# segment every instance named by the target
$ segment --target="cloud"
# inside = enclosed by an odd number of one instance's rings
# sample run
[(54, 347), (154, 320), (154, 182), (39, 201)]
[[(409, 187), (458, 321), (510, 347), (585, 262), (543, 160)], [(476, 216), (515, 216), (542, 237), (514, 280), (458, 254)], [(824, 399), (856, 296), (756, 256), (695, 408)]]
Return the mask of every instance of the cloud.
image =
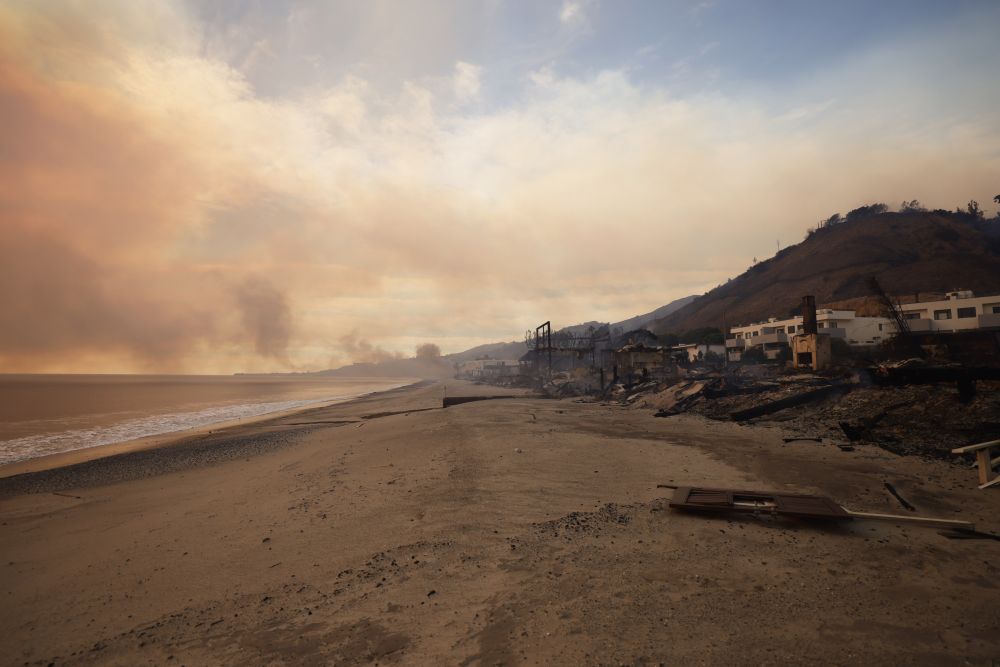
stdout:
[[(959, 42), (946, 34), (913, 48), (903, 44), (844, 63), (791, 90), (737, 90), (680, 98), (619, 68), (566, 77), (555, 65), (524, 75), (524, 85), (501, 106), (484, 105), (482, 69), (464, 60), (445, 66), (442, 77), (417, 77), (388, 92), (355, 70), (280, 97), (258, 93), (241, 72), (203, 52), (198, 21), (162, 2), (149, 17), (130, 3), (105, 6), (100, 20), (73, 5), (28, 4), (0, 7), (0, 231), (0, 370), (126, 370), (215, 372), (322, 368), (326, 365), (391, 358), (433, 341), (449, 353), (485, 341), (511, 339), (542, 321), (618, 320), (714, 286), (781, 244), (796, 242), (814, 221), (863, 202), (919, 199), (931, 207), (990, 200), (1000, 173), (1000, 136), (995, 101), (981, 84), (988, 63), (934, 79), (920, 79)], [(939, 96), (978, 102), (942, 111)], [(920, 60), (901, 78), (900, 58)]]
[(453, 88), (456, 98), (460, 101), (467, 101), (476, 98), (479, 94), (481, 83), (480, 81), (482, 68), (478, 66), (460, 61), (455, 64), (455, 72), (453, 78)]
[(790, 122), (799, 121), (817, 116), (825, 112), (836, 104), (837, 100), (834, 97), (817, 103), (798, 106), (776, 117), (776, 121), (785, 121)]
[(570, 25), (577, 24), (585, 19), (582, 3), (578, 0), (563, 0), (559, 15), (560, 21), (564, 24)]

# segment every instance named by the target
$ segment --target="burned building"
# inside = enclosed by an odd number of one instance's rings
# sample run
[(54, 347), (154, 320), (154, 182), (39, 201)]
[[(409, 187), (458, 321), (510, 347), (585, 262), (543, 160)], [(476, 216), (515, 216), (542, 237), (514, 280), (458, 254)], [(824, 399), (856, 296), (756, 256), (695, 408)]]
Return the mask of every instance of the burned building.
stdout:
[(791, 338), (792, 366), (799, 368), (809, 368), (815, 371), (822, 370), (830, 366), (832, 359), (832, 353), (831, 336), (818, 334), (815, 300), (814, 296), (809, 295), (802, 298), (802, 325), (801, 332)]

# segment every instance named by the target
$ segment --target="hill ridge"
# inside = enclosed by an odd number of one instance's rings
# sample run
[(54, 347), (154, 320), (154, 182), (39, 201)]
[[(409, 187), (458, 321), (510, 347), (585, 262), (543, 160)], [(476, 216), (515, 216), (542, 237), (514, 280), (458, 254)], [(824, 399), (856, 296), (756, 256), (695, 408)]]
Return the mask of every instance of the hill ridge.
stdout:
[(1000, 293), (1000, 220), (975, 220), (961, 213), (904, 211), (896, 213), (885, 212), (845, 222), (813, 232), (802, 242), (784, 248), (773, 257), (755, 264), (738, 276), (715, 288), (673, 313), (652, 323), (650, 327), (656, 334), (679, 333), (706, 326), (720, 328), (794, 314), (803, 295), (813, 294), (820, 305), (870, 296), (867, 278), (875, 275), (887, 292), (894, 295), (969, 289), (977, 293)]

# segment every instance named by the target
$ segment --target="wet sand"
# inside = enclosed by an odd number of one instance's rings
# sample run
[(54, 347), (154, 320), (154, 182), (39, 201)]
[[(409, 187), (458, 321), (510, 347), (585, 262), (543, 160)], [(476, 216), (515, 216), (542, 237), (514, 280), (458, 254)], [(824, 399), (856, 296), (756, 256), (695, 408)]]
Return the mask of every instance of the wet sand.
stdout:
[(999, 541), (946, 539), (932, 529), (876, 522), (826, 526), (760, 518), (710, 518), (667, 511), (662, 482), (820, 493), (858, 511), (905, 513), (882, 484), (889, 480), (924, 515), (975, 521), (981, 530), (1000, 531), (1000, 494), (975, 489), (975, 473), (965, 466), (896, 456), (869, 446), (846, 453), (829, 444), (782, 442), (780, 430), (744, 427), (683, 416), (657, 420), (649, 410), (523, 397), (440, 407), (442, 395), (485, 394), (488, 388), (453, 381), (423, 385), (62, 468), (0, 479), (0, 663), (14, 665), (272, 664), (277, 665), (374, 664), (987, 664), (1000, 658)]

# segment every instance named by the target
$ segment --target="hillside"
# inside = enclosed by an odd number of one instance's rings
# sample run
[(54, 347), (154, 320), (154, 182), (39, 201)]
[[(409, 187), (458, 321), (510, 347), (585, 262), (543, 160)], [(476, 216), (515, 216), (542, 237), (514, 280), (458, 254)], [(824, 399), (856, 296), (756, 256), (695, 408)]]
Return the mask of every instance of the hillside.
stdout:
[(618, 331), (627, 332), (646, 327), (649, 324), (661, 319), (685, 306), (698, 297), (697, 295), (690, 295), (673, 301), (652, 311), (617, 322), (611, 323), (595, 321), (590, 321), (557, 329), (561, 333), (568, 333), (574, 335), (586, 335), (588, 330), (597, 329), (607, 325), (612, 332)]
[(686, 306), (698, 298), (698, 295), (691, 295), (673, 301), (650, 312), (640, 315), (615, 323), (611, 325), (611, 330), (620, 329), (624, 332), (634, 331), (658, 320), (664, 318)]
[(869, 295), (866, 279), (874, 275), (889, 294), (902, 296), (917, 293), (939, 293), (955, 289), (970, 289), (978, 293), (1000, 293), (1000, 222), (992, 220), (973, 222), (967, 216), (938, 212), (881, 213), (817, 231), (801, 243), (784, 249), (771, 259), (758, 263), (736, 278), (710, 291), (672, 314), (658, 320), (649, 327), (656, 333), (678, 333), (705, 326), (724, 327), (764, 320), (768, 316), (786, 317), (796, 312), (802, 296), (812, 293), (820, 305), (858, 300)]
[(461, 352), (444, 355), (441, 358), (450, 364), (488, 357), (494, 359), (514, 360), (518, 359), (526, 353), (528, 349), (524, 341), (518, 341), (484, 344)]

